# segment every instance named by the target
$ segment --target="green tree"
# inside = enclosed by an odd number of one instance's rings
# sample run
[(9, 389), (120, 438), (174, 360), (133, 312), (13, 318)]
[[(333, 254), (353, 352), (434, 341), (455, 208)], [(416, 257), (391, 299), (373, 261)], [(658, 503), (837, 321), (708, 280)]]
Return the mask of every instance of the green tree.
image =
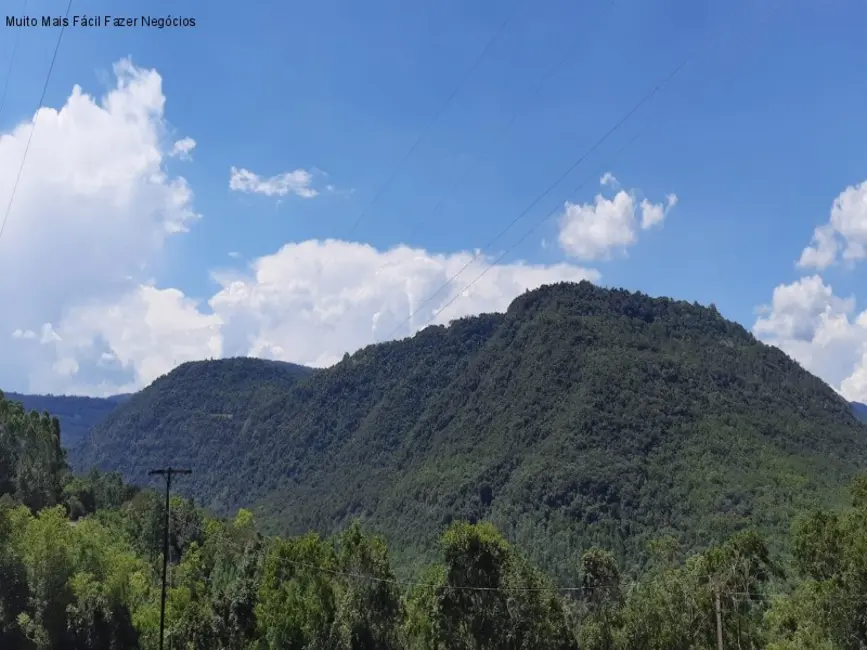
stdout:
[(335, 554), (333, 548), (313, 533), (299, 538), (275, 540), (266, 557), (256, 613), (264, 646), (272, 650), (329, 650), (337, 645), (333, 630), (336, 607), (336, 594), (331, 572), (335, 571)]
[(568, 624), (565, 609), (554, 588), (537, 569), (521, 558), (490, 523), (471, 524), (464, 522), (455, 522), (440, 539), (444, 565), (431, 571), (428, 578), (436, 582), (416, 588), (410, 596), (406, 631), (412, 648), (469, 650), (573, 648), (576, 644)]
[(364, 536), (359, 521), (355, 521), (336, 540), (337, 593), (336, 626), (341, 648), (348, 650), (392, 650), (398, 648), (399, 643), (398, 634), (402, 613), (400, 593), (390, 566), (388, 549), (384, 540), (379, 537)]
[(10, 520), (11, 511), (9, 506), (0, 504), (0, 648), (27, 648), (29, 644), (18, 622), (18, 615), (26, 611), (29, 598), (26, 569), (14, 542), (12, 524)]
[(842, 650), (867, 648), (867, 568), (867, 477), (860, 477), (852, 484), (852, 507), (842, 512), (815, 511), (799, 519), (793, 529), (793, 547), (794, 563), (802, 579), (790, 597), (777, 602), (768, 619), (776, 642), (781, 648), (794, 647), (804, 639), (811, 641), (817, 639)]
[(581, 598), (585, 606), (586, 613), (582, 621), (580, 639), (582, 648), (597, 650), (612, 650), (615, 646), (615, 634), (622, 604), (621, 579), (620, 572), (614, 557), (610, 552), (597, 548), (591, 548), (582, 555), (580, 572), (581, 580)]

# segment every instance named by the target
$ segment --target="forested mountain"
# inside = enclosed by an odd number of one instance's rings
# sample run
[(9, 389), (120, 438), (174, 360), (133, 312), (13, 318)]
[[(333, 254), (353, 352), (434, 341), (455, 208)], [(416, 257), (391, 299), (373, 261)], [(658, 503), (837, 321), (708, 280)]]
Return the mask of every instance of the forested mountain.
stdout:
[[(230, 459), (223, 457), (221, 452), (236, 453), (237, 443), (252, 412), (290, 390), (297, 381), (312, 375), (313, 369), (288, 363), (248, 358), (233, 358), (183, 364), (145, 389), (133, 395), (125, 404), (107, 417), (88, 434), (83, 447), (69, 449), (70, 464), (81, 471), (94, 466), (105, 468), (120, 464), (128, 471), (128, 478), (144, 483), (147, 470), (163, 460), (175, 466), (196, 467), (197, 473), (206, 467), (218, 474)], [(240, 501), (230, 496), (225, 506), (236, 506)], [(208, 499), (216, 506), (222, 505), (214, 493)]]
[[(167, 647), (209, 650), (595, 650), (714, 650), (721, 635), (724, 646), (755, 650), (860, 650), (867, 644), (866, 555), (863, 551), (867, 530), (867, 478), (859, 477), (851, 487), (851, 508), (805, 513), (795, 522), (787, 555), (772, 555), (761, 535), (745, 530), (678, 565), (676, 540), (662, 535), (651, 540), (649, 569), (637, 580), (624, 576), (611, 552), (593, 547), (574, 557), (574, 582), (561, 591), (491, 524), (454, 521), (440, 537), (435, 562), (410, 581), (393, 571), (386, 540), (366, 534), (356, 521), (331, 539), (309, 533), (294, 538), (262, 537), (250, 512), (242, 509), (230, 520), (212, 518), (187, 500), (173, 495), (169, 507), (169, 563), (165, 634)], [(19, 650), (156, 650), (160, 645), (160, 582), (163, 500), (159, 493), (131, 488), (114, 473), (72, 477), (64, 464), (57, 419), (26, 410), (0, 396), (0, 648)]]
[(121, 403), (131, 396), (124, 394), (101, 398), (60, 395), (29, 395), (7, 392), (7, 399), (21, 403), (27, 411), (34, 410), (40, 412), (49, 412), (59, 420), (61, 428), (61, 444), (67, 448), (77, 445), (87, 432), (94, 426), (102, 420)]
[(840, 396), (777, 349), (765, 345), (712, 308), (620, 290), (607, 290), (584, 282), (547, 286), (517, 298), (505, 313), (462, 319), (447, 327), (429, 327), (410, 339), (369, 346), (332, 367), (294, 381), (260, 362), (235, 360), (240, 373), (219, 362), (185, 364), (128, 401), (95, 428), (73, 458), (79, 469), (97, 465), (141, 482), (150, 467), (172, 464), (195, 469), (178, 487), (222, 513), (250, 503), (273, 530), (334, 532), (357, 516), (388, 537), (402, 565), (430, 556), (439, 532), (454, 520), (489, 520), (563, 582), (574, 574), (574, 558), (592, 543), (611, 549), (632, 573), (645, 561), (646, 540), (668, 532), (676, 537), (684, 550), (703, 548), (751, 524), (768, 534), (773, 544), (783, 537), (791, 515), (804, 507), (838, 503), (842, 487), (867, 463), (867, 431)]
[[(48, 412), (59, 420), (62, 433), (61, 442), (64, 448), (71, 448), (77, 446), (88, 431), (103, 420), (120, 404), (131, 398), (133, 394), (121, 394), (100, 398), (66, 395), (57, 395), (23, 394), (12, 392), (6, 392), (6, 399), (21, 403), (27, 411)], [(229, 360), (228, 365), (221, 361), (215, 362), (220, 368), (219, 373), (227, 372), (231, 377), (227, 380), (243, 383), (250, 379), (255, 383), (259, 375), (259, 369), (265, 370), (262, 378), (269, 376), (268, 372), (285, 375), (290, 381), (305, 374), (311, 370), (292, 364), (274, 361), (252, 360), (243, 360), (236, 362)], [(238, 366), (233, 370), (227, 370), (234, 362)]]
[(863, 422), (867, 423), (867, 405), (853, 401), (852, 406), (856, 416)]
[[(439, 540), (436, 563), (410, 582), (393, 573), (386, 543), (351, 525), (330, 540), (310, 534), (288, 539), (266, 539), (256, 534), (250, 514), (242, 510), (230, 521), (215, 520), (177, 496), (171, 499), (171, 557), (166, 627), (170, 646), (221, 650), (297, 648), (343, 650), (499, 650), (505, 648), (566, 650), (713, 649), (716, 639), (714, 608), (719, 594), (723, 638), (744, 648), (780, 650), (857, 649), (867, 641), (865, 626), (863, 538), (867, 532), (867, 481), (855, 483), (852, 508), (842, 513), (819, 511), (800, 519), (788, 548), (795, 562), (770, 554), (762, 538), (751, 532), (740, 533), (681, 564), (673, 563), (678, 543), (660, 533), (651, 534), (649, 570), (636, 582), (623, 579), (613, 554), (595, 547), (568, 557), (573, 565), (570, 590), (562, 593), (490, 524), (453, 521)], [(160, 494), (128, 488), (114, 475), (71, 476), (63, 461), (58, 420), (0, 398), (0, 646), (25, 650), (149, 650), (158, 647), (162, 502)], [(276, 367), (253, 360), (233, 360), (224, 365), (234, 379)], [(209, 377), (214, 364), (192, 364), (191, 382)], [(284, 370), (303, 381), (310, 371), (283, 367), (271, 379), (280, 384)]]

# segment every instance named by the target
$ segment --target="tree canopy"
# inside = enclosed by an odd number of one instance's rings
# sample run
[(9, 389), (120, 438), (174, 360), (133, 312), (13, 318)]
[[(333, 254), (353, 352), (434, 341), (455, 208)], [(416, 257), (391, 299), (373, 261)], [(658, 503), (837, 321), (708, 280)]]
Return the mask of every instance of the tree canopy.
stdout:
[[(727, 647), (756, 650), (859, 650), (867, 645), (867, 564), (867, 477), (859, 476), (852, 482), (848, 508), (808, 510), (795, 518), (785, 553), (774, 553), (760, 532), (745, 529), (679, 561), (678, 540), (661, 534), (649, 542), (647, 568), (639, 575), (627, 575), (612, 550), (595, 546), (569, 552), (576, 580), (568, 586), (559, 585), (489, 521), (452, 521), (439, 536), (433, 559), (415, 576), (394, 569), (388, 543), (356, 521), (328, 538), (313, 532), (291, 537), (262, 536), (251, 511), (240, 508), (232, 518), (215, 517), (178, 494), (170, 499), (169, 573), (165, 629), (169, 647), (204, 650), (714, 650), (720, 633)], [(22, 408), (0, 397), (0, 434), (4, 479), (0, 486), (0, 647), (24, 650), (153, 650), (159, 646), (160, 554), (164, 507), (161, 495), (125, 485), (118, 474), (71, 475), (62, 457), (57, 420)]]
[(418, 571), (435, 558), (438, 535), (455, 520), (491, 521), (562, 585), (575, 580), (574, 552), (596, 546), (608, 548), (628, 576), (648, 563), (647, 543), (659, 535), (673, 535), (682, 558), (754, 525), (778, 551), (787, 535), (787, 521), (803, 509), (841, 503), (845, 485), (867, 464), (867, 431), (840, 396), (777, 349), (765, 345), (712, 308), (582, 283), (546, 286), (517, 298), (504, 314), (488, 314), (425, 329), (409, 339), (369, 346), (329, 368), (311, 374), (246, 359), (185, 364), (129, 400), (109, 416), (71, 456), (74, 467), (120, 471), (129, 480), (141, 482), (148, 468), (173, 463), (194, 467), (195, 473), (178, 488), (224, 516), (248, 506), (269, 533), (335, 535), (357, 517), (393, 542), (396, 567)]

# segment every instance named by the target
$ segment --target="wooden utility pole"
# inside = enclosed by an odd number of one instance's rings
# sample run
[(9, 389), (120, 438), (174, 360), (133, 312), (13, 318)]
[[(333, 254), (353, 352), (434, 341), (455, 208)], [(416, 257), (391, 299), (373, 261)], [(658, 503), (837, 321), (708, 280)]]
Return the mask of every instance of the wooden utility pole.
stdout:
[(718, 650), (724, 650), (723, 643), (723, 634), (722, 627), (721, 608), (719, 590), (720, 589), (716, 588), (714, 589), (715, 603), (716, 626)]
[(192, 471), (188, 469), (178, 469), (169, 467), (162, 469), (149, 470), (148, 475), (159, 475), (164, 477), (166, 485), (165, 498), (165, 512), (163, 546), (163, 559), (162, 582), (160, 617), (160, 626), (159, 649), (163, 650), (164, 646), (164, 634), (165, 612), (169, 538), (169, 522), (170, 492), (172, 476), (178, 474), (190, 474)]

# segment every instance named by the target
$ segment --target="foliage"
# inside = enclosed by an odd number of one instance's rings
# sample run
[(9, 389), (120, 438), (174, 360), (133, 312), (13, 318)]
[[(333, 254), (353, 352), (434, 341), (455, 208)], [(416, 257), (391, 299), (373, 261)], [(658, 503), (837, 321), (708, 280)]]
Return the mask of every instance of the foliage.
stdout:
[[(147, 470), (171, 464), (195, 468), (195, 473), (178, 486), (199, 497), (207, 477), (240, 469), (246, 474), (254, 468), (237, 466), (236, 445), (256, 446), (260, 443), (249, 415), (261, 405), (288, 391), (295, 383), (313, 373), (312, 369), (292, 364), (255, 359), (235, 358), (183, 364), (142, 391), (133, 395), (92, 429), (81, 446), (68, 450), (72, 467), (82, 472), (96, 466), (104, 470), (121, 470), (128, 481), (141, 485), (148, 484)], [(225, 512), (233, 511), (248, 502), (237, 499), (230, 485), (209, 493), (207, 502), (210, 507)]]
[[(356, 520), (337, 536), (324, 538), (313, 532), (290, 538), (260, 536), (251, 511), (240, 509), (232, 520), (213, 518), (181, 496), (170, 499), (171, 549), (166, 621), (168, 647), (200, 650), (715, 650), (718, 626), (727, 647), (755, 650), (850, 650), (867, 646), (867, 476), (857, 478), (851, 486), (851, 507), (844, 510), (817, 509), (800, 516), (792, 530), (791, 555), (774, 555), (760, 534), (746, 529), (680, 562), (676, 539), (667, 534), (652, 540), (647, 571), (637, 578), (625, 576), (612, 551), (593, 546), (576, 558), (576, 583), (562, 590), (489, 522), (453, 521), (439, 538), (437, 560), (416, 579), (400, 578), (393, 572), (386, 540), (366, 533)], [(21, 410), (0, 398), (0, 419), (7, 451), (14, 451), (0, 503), (0, 647), (27, 650), (155, 650), (159, 642), (161, 498), (157, 493), (127, 487), (114, 475), (70, 476), (53, 445), (31, 444), (56, 439), (56, 420)]]
[(0, 495), (8, 495), (18, 502), (34, 510), (58, 504), (62, 498), (62, 485), (66, 463), (60, 443), (60, 426), (58, 420), (47, 413), (27, 412), (19, 403), (7, 401), (0, 392)]
[(269, 532), (336, 534), (357, 517), (391, 540), (396, 567), (416, 574), (435, 557), (437, 536), (454, 520), (491, 521), (562, 585), (576, 581), (577, 558), (594, 545), (611, 551), (626, 576), (636, 575), (648, 562), (647, 542), (666, 533), (676, 539), (680, 559), (753, 526), (763, 533), (774, 552), (782, 549), (790, 519), (804, 509), (840, 504), (843, 486), (867, 463), (867, 433), (844, 400), (777, 349), (763, 345), (740, 326), (701, 306), (581, 283), (545, 286), (516, 299), (505, 314), (484, 315), (425, 329), (410, 339), (371, 346), (316, 374), (248, 359), (187, 364), (163, 377), (113, 412), (72, 455), (75, 466), (121, 471), (127, 479), (143, 483), (147, 469), (172, 463), (195, 468), (177, 488), (224, 516), (249, 506)]
[(48, 412), (59, 419), (62, 431), (61, 443), (66, 449), (78, 445), (90, 429), (100, 422), (120, 404), (131, 396), (124, 394), (104, 398), (58, 395), (27, 395), (15, 393), (6, 393), (7, 399), (21, 403), (25, 409), (29, 411)]
[(455, 521), (441, 538), (442, 564), (429, 570), (429, 583), (417, 587), (409, 594), (407, 607), (411, 613), (405, 629), (409, 647), (464, 650), (507, 648), (518, 650), (564, 650), (577, 647), (574, 634), (568, 623), (565, 604), (546, 577), (517, 553), (490, 523), (473, 524)]

